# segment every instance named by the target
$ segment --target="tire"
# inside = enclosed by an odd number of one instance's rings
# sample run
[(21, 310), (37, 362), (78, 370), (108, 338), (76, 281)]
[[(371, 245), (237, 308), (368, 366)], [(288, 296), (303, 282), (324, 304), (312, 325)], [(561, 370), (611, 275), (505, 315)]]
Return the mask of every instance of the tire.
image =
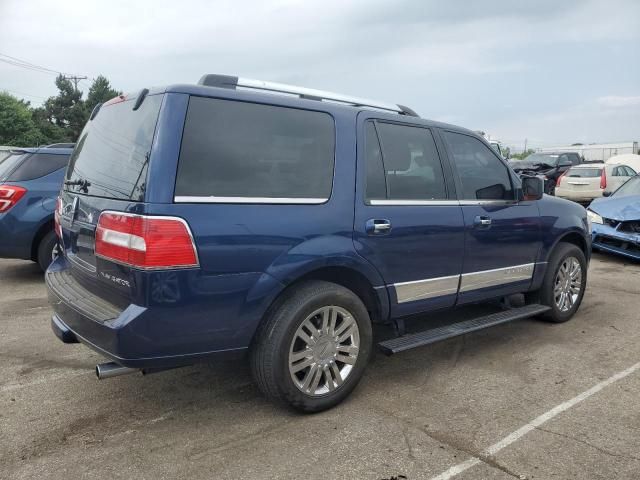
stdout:
[(354, 389), (362, 377), (369, 359), (372, 347), (372, 332), (370, 319), (365, 305), (353, 292), (339, 285), (323, 281), (308, 281), (294, 287), (283, 295), (270, 310), (256, 334), (250, 353), (250, 359), (253, 376), (261, 391), (271, 400), (303, 412), (319, 412), (333, 407), (345, 399)]
[(46, 270), (52, 261), (54, 257), (54, 251), (57, 247), (58, 241), (55, 231), (52, 230), (45, 234), (43, 238), (40, 241), (37, 251), (37, 262), (42, 271), (46, 271)]
[[(570, 320), (579, 308), (584, 295), (587, 279), (587, 263), (583, 251), (574, 244), (559, 243), (551, 255), (541, 289), (536, 293), (541, 304), (550, 306), (551, 310), (541, 317), (545, 320), (556, 323), (562, 323)], [(561, 284), (565, 282), (568, 290), (563, 289)], [(574, 272), (579, 266), (579, 271), (574, 278)], [(565, 274), (559, 272), (568, 272), (569, 277), (563, 276)], [(565, 292), (564, 297), (558, 292)]]

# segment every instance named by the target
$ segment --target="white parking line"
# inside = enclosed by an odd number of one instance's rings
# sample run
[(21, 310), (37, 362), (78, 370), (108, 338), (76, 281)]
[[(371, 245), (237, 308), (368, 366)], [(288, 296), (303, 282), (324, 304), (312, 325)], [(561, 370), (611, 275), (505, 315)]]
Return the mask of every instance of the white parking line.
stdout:
[[(536, 428), (550, 420), (556, 416), (590, 397), (615, 382), (626, 377), (631, 374), (640, 369), (640, 362), (612, 376), (573, 398), (551, 409), (489, 447), (483, 452), (483, 456), (491, 456), (515, 442), (522, 437)], [(444, 472), (432, 478), (431, 480), (447, 480), (483, 462), (480, 458), (473, 457), (450, 468)]]

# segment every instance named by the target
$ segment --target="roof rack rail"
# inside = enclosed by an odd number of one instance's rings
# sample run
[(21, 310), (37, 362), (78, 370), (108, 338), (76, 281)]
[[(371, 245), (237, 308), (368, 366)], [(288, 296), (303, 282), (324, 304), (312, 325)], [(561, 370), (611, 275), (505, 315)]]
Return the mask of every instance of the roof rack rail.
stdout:
[(400, 114), (418, 117), (418, 115), (410, 108), (400, 105), (348, 96), (340, 94), (279, 83), (250, 79), (234, 76), (215, 74), (204, 74), (198, 82), (199, 85), (233, 89), (241, 88), (296, 95), (305, 99), (342, 103), (353, 106), (368, 107)]

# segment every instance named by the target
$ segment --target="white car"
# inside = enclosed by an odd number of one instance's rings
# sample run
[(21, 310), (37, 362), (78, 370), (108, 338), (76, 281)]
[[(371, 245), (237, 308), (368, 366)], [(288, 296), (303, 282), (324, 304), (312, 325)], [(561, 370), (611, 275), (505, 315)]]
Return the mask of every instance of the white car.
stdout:
[(617, 189), (636, 173), (631, 167), (625, 165), (597, 163), (586, 163), (572, 167), (557, 179), (554, 195), (581, 203), (590, 203), (593, 199), (606, 196), (605, 192), (610, 193)]

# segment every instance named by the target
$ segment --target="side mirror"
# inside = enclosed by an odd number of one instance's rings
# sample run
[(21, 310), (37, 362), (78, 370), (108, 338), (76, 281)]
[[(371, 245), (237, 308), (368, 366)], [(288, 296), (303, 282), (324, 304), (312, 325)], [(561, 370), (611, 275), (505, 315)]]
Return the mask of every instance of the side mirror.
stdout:
[(602, 192), (603, 197), (607, 197), (611, 196), (612, 192), (610, 191), (603, 191), (603, 194)]
[(543, 197), (544, 191), (544, 181), (541, 177), (535, 176), (521, 176), (522, 188), (522, 200), (528, 201), (539, 200)]

